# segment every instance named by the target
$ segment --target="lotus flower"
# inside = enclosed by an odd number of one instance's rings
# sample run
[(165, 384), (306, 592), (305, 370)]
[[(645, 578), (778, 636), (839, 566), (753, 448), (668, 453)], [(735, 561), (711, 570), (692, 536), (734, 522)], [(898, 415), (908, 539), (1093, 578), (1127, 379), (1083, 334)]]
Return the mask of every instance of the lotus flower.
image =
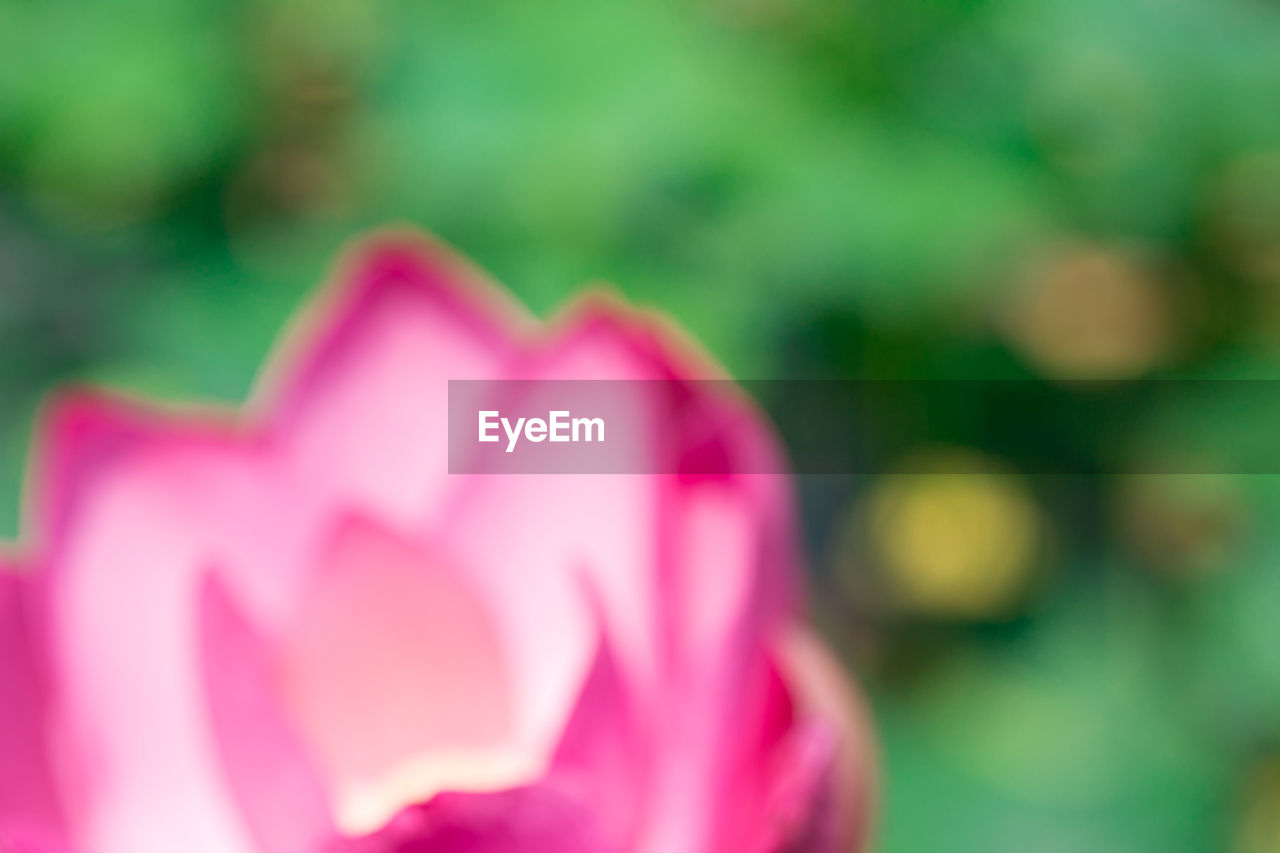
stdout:
[[(657, 321), (600, 296), (587, 297), (550, 326), (532, 321), (499, 289), (423, 237), (392, 232), (369, 239), (347, 256), (332, 287), (291, 327), (250, 404), (229, 413), (158, 407), (89, 390), (65, 393), (45, 412), (31, 472), (23, 541), (0, 576), (0, 849), (44, 853), (367, 853), (510, 851), (681, 853), (855, 850), (865, 836), (868, 787), (865, 729), (837, 668), (804, 627), (787, 477), (743, 474), (777, 452), (764, 423), (739, 399), (706, 403), (737, 415), (713, 439), (730, 470), (714, 475), (463, 476), (447, 469), (447, 379), (519, 377), (691, 380), (719, 374)], [(654, 429), (641, 453), (680, 454), (698, 424)]]

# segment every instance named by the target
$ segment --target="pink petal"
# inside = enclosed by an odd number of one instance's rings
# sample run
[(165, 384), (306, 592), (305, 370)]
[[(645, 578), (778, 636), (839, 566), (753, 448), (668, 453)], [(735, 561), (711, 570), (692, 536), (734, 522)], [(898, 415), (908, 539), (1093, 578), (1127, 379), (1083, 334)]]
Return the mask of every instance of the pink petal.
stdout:
[[(199, 427), (175, 425), (136, 406), (74, 396), (54, 411), (47, 458), (71, 460), (59, 469), (66, 482), (56, 483), (58, 522), (46, 528), (57, 536), (37, 553), (48, 606), (51, 667), (58, 686), (53, 721), (71, 755), (69, 817), (81, 845), (98, 853), (171, 851), (173, 837), (190, 838), (190, 850), (229, 851), (251, 849), (222, 780), (205, 715), (195, 631), (200, 576), (209, 564), (227, 565), (240, 595), (262, 613), (284, 609), (304, 561), (301, 553), (314, 512), (307, 496), (288, 486), (263, 459), (262, 450)], [(129, 436), (126, 442), (105, 441), (110, 453), (82, 453), (68, 445), (100, 436)]]
[[(357, 519), (340, 527), (323, 570), (304, 594), (297, 617), (278, 652), (282, 687), (295, 721), (325, 768), (343, 817), (377, 826), (404, 803), (399, 796), (427, 799), (440, 786), (464, 789), (509, 786), (541, 771), (548, 756), (517, 742), (506, 659), (483, 603), (437, 555), (396, 538), (370, 522)], [(367, 814), (381, 802), (386, 814)]]
[[(513, 477), (470, 477), (445, 520), (453, 546), (481, 571), (504, 572), (508, 554), (520, 554), (523, 573), (539, 578), (563, 576), (566, 569), (585, 572), (600, 595), (618, 655), (630, 675), (652, 685), (672, 649), (661, 629), (671, 615), (663, 606), (668, 590), (670, 525), (678, 520), (666, 507), (672, 492), (705, 479), (718, 482), (721, 489), (738, 490), (759, 507), (762, 540), (785, 539), (787, 524), (785, 481), (781, 477), (723, 478), (615, 475)], [(566, 379), (673, 380), (655, 385), (652, 400), (640, 400), (630, 417), (641, 426), (631, 432), (636, 444), (624, 452), (653, 461), (652, 470), (675, 470), (676, 461), (692, 447), (707, 448), (705, 421), (675, 417), (683, 396), (698, 395), (702, 389), (678, 384), (682, 379), (713, 376), (712, 370), (684, 352), (663, 331), (638, 321), (612, 305), (590, 304), (578, 310), (559, 339), (512, 369), (513, 379)], [(775, 451), (758, 418), (739, 416), (721, 421), (728, 427), (714, 444), (717, 452), (734, 457)], [(762, 541), (747, 572), (777, 592), (778, 607), (786, 608), (785, 580), (791, 569), (774, 558), (785, 549), (778, 542)], [(744, 411), (738, 400), (698, 400), (707, 412)], [(484, 531), (500, 519), (503, 535), (495, 538)], [(754, 466), (755, 458), (741, 458), (743, 467)]]
[(440, 247), (412, 235), (387, 234), (361, 243), (337, 274), (337, 289), (306, 316), (308, 322), (286, 341), (262, 394), (272, 412), (281, 445), (302, 475), (340, 498), (352, 509), (408, 527), (421, 523), (440, 503), (447, 481), (447, 380), (497, 377), (514, 355), (526, 319), (506, 296)]
[(475, 853), (519, 850), (531, 853), (624, 853), (633, 849), (644, 786), (645, 759), (635, 728), (626, 687), (622, 682), (606, 641), (602, 639), (547, 776), (534, 784), (491, 793), (441, 793), (428, 802), (408, 807), (385, 828), (364, 838), (336, 842), (326, 853), (406, 853), (448, 851)]
[(870, 718), (864, 705), (852, 689), (844, 669), (808, 628), (794, 626), (776, 642), (774, 651), (783, 676), (794, 698), (799, 726), (789, 746), (792, 780), (809, 774), (808, 784), (813, 787), (807, 832), (826, 841), (814, 849), (834, 853), (865, 849), (870, 835), (870, 822), (874, 807), (876, 771)]
[(453, 793), (439, 795), (428, 803), (404, 811), (387, 829), (367, 838), (335, 842), (325, 853), (532, 853), (623, 853), (621, 848), (609, 846), (600, 836), (590, 790), (557, 777), (535, 785), (494, 793), (475, 794)]
[(19, 831), (13, 834), (7, 834), (0, 833), (0, 848), (7, 853), (71, 853), (69, 849), (64, 842), (41, 831), (33, 833), (26, 831)]
[(847, 835), (846, 816), (840, 812), (839, 790), (834, 777), (839, 751), (835, 734), (829, 726), (817, 721), (809, 721), (796, 726), (771, 754), (775, 765), (766, 780), (772, 783), (758, 814), (763, 824), (752, 848), (760, 853), (782, 853), (786, 851), (804, 851), (808, 853), (846, 853), (853, 849), (853, 836)]
[(48, 688), (39, 650), (35, 645), (38, 634), (33, 628), (32, 585), (28, 577), (19, 574), (10, 566), (0, 563), (0, 757), (0, 850), (20, 839), (34, 846), (37, 839), (52, 843), (61, 825), (61, 812), (51, 770), (44, 716), (47, 705)]
[[(32, 531), (38, 548), (51, 549), (59, 544), (81, 505), (93, 496), (93, 485), (100, 477), (108, 475), (167, 432), (171, 434), (179, 424), (136, 402), (89, 389), (63, 391), (45, 408), (39, 433), (32, 494), (28, 495), (32, 508)], [(215, 442), (226, 438), (227, 429), (208, 424), (203, 432), (189, 422), (181, 427), (191, 440)]]
[[(580, 573), (598, 594), (610, 638), (626, 678), (649, 704), (660, 762), (650, 824), (650, 851), (697, 850), (714, 833), (729, 765), (737, 704), (752, 682), (766, 639), (792, 613), (794, 563), (786, 479), (771, 475), (732, 476), (725, 470), (781, 470), (773, 442), (761, 422), (741, 400), (706, 394), (706, 386), (681, 384), (683, 379), (715, 376), (712, 370), (671, 342), (669, 334), (604, 303), (581, 308), (562, 338), (518, 367), (517, 378), (668, 380), (654, 385), (654, 397), (632, 412), (637, 443), (627, 451), (655, 461), (651, 470), (673, 470), (692, 453), (718, 455), (717, 474), (476, 477), (467, 483), (447, 522), (453, 548), (501, 593), (500, 584), (512, 583), (503, 625), (533, 618), (540, 608), (527, 608), (526, 583), (544, 599), (563, 587), (566, 567)], [(519, 556), (519, 580), (509, 573), (514, 554)], [(489, 533), (499, 519), (501, 537)]]
[(624, 681), (606, 637), (602, 630), (594, 661), (582, 686), (553, 759), (552, 775), (582, 780), (591, 792), (592, 823), (598, 828), (603, 850), (630, 850), (638, 833), (638, 823), (644, 813), (651, 763), (643, 742), (633, 698)]
[(236, 804), (252, 836), (258, 853), (289, 853), (319, 849), (320, 844), (334, 835), (325, 788), (280, 701), (273, 660), (216, 576), (209, 575), (203, 588), (200, 627), (204, 676), (210, 719), (221, 757)]
[(866, 849), (874, 772), (867, 718), (860, 702), (852, 693), (842, 669), (808, 630), (790, 626), (770, 646), (762, 679), (738, 698), (742, 708), (731, 747), (729, 780), (720, 803), (720, 831), (705, 849), (725, 853), (791, 853), (846, 853)]
[[(758, 565), (763, 552), (761, 532), (777, 519), (761, 518), (751, 510), (756, 506), (744, 495), (709, 482), (677, 490), (668, 508), (672, 515), (672, 566), (668, 606), (679, 635), (678, 654), (658, 712), (664, 721), (660, 755), (665, 757), (657, 802), (648, 824), (645, 851), (728, 850), (751, 839), (751, 833), (735, 833), (759, 805), (759, 759), (791, 722), (788, 696), (771, 678), (764, 651), (766, 641), (783, 623), (787, 608), (766, 582), (770, 575)], [(739, 839), (724, 847), (725, 839)]]

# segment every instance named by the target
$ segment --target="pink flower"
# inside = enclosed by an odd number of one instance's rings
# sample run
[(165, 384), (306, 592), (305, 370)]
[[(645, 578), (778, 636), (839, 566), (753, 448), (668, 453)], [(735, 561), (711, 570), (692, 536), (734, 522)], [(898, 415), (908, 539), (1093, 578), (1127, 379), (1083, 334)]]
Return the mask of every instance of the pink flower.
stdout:
[[(287, 336), (253, 402), (238, 413), (164, 411), (90, 391), (64, 395), (45, 417), (32, 477), (24, 547), (0, 583), (0, 849), (49, 853), (377, 853), (511, 851), (683, 853), (853, 850), (864, 839), (869, 786), (865, 734), (837, 669), (798, 619), (798, 573), (786, 477), (755, 475), (460, 476), (447, 474), (446, 401), (448, 378), (703, 378), (717, 374), (653, 320), (597, 297), (584, 300), (547, 330), (467, 267), (417, 236), (390, 233), (365, 242), (344, 263), (335, 285)], [(704, 401), (737, 417), (715, 438), (716, 451), (747, 472), (776, 452), (765, 427), (742, 400)], [(642, 452), (679, 454), (698, 424), (654, 430)]]

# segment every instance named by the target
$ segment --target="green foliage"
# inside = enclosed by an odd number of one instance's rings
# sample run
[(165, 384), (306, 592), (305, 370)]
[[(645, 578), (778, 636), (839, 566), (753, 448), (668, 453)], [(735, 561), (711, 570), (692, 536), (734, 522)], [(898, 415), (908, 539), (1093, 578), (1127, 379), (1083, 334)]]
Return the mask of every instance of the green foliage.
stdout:
[[(453, 243), (547, 315), (589, 280), (611, 280), (632, 299), (667, 311), (740, 377), (1069, 376), (1087, 363), (1053, 323), (1079, 314), (1090, 324), (1095, 279), (1141, 305), (1139, 321), (1113, 333), (1130, 345), (1154, 322), (1150, 343), (1124, 349), (1123, 376), (1275, 376), (1280, 327), (1280, 8), (1246, 0), (904, 0), (659, 0), (411, 3), (386, 0), (138, 0), (41, 3), (6, 0), (0, 17), (0, 531), (16, 531), (20, 473), (38, 400), (57, 383), (80, 378), (167, 397), (241, 400), (280, 325), (352, 234), (391, 220), (411, 220)], [(817, 581), (834, 601), (831, 635), (848, 650), (875, 701), (887, 772), (881, 850), (1158, 851), (1225, 849), (1235, 836), (1238, 785), (1280, 745), (1280, 573), (1276, 569), (1280, 500), (1270, 477), (1128, 492), (1111, 479), (1035, 494), (1053, 531), (1036, 586), (1013, 616), (951, 621), (899, 612), (831, 576), (848, 570), (819, 559)], [(1272, 444), (1274, 413), (1262, 403), (1224, 424), (1206, 400), (1147, 412), (1149, 447), (1113, 447), (1101, 429), (1078, 439), (1108, 458), (1146, 452), (1172, 434), (1221, 457)], [(806, 506), (814, 553), (829, 554), (847, 505), (876, 482), (816, 493)], [(1028, 293), (1046, 298), (1021, 315), (1015, 300)]]

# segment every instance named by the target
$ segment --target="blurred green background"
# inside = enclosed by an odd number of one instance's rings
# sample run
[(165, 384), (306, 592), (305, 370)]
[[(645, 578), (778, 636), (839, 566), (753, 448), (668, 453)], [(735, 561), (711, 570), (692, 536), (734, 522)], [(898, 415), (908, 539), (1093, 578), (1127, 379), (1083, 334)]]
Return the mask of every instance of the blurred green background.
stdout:
[[(20, 477), (35, 406), (52, 385), (73, 378), (182, 398), (242, 399), (276, 330), (354, 232), (392, 220), (412, 220), (441, 235), (546, 314), (589, 279), (614, 281), (631, 299), (670, 312), (740, 377), (937, 377), (1131, 380), (1155, 376), (1280, 377), (1280, 7), (1268, 0), (553, 0), (538, 2), (326, 0), (0, 0), (0, 533), (15, 532)], [(884, 476), (806, 479), (801, 485), (821, 623), (864, 683), (876, 709), (885, 772), (878, 851), (1089, 851), (1280, 851), (1280, 477), (1024, 477), (981, 448), (923, 448), (908, 458), (883, 460)], [(1276, 440), (1279, 411), (1222, 424), (1192, 401), (1151, 415), (1152, 427), (1198, 437), (1209, 459), (1229, 459), (1234, 447)]]

